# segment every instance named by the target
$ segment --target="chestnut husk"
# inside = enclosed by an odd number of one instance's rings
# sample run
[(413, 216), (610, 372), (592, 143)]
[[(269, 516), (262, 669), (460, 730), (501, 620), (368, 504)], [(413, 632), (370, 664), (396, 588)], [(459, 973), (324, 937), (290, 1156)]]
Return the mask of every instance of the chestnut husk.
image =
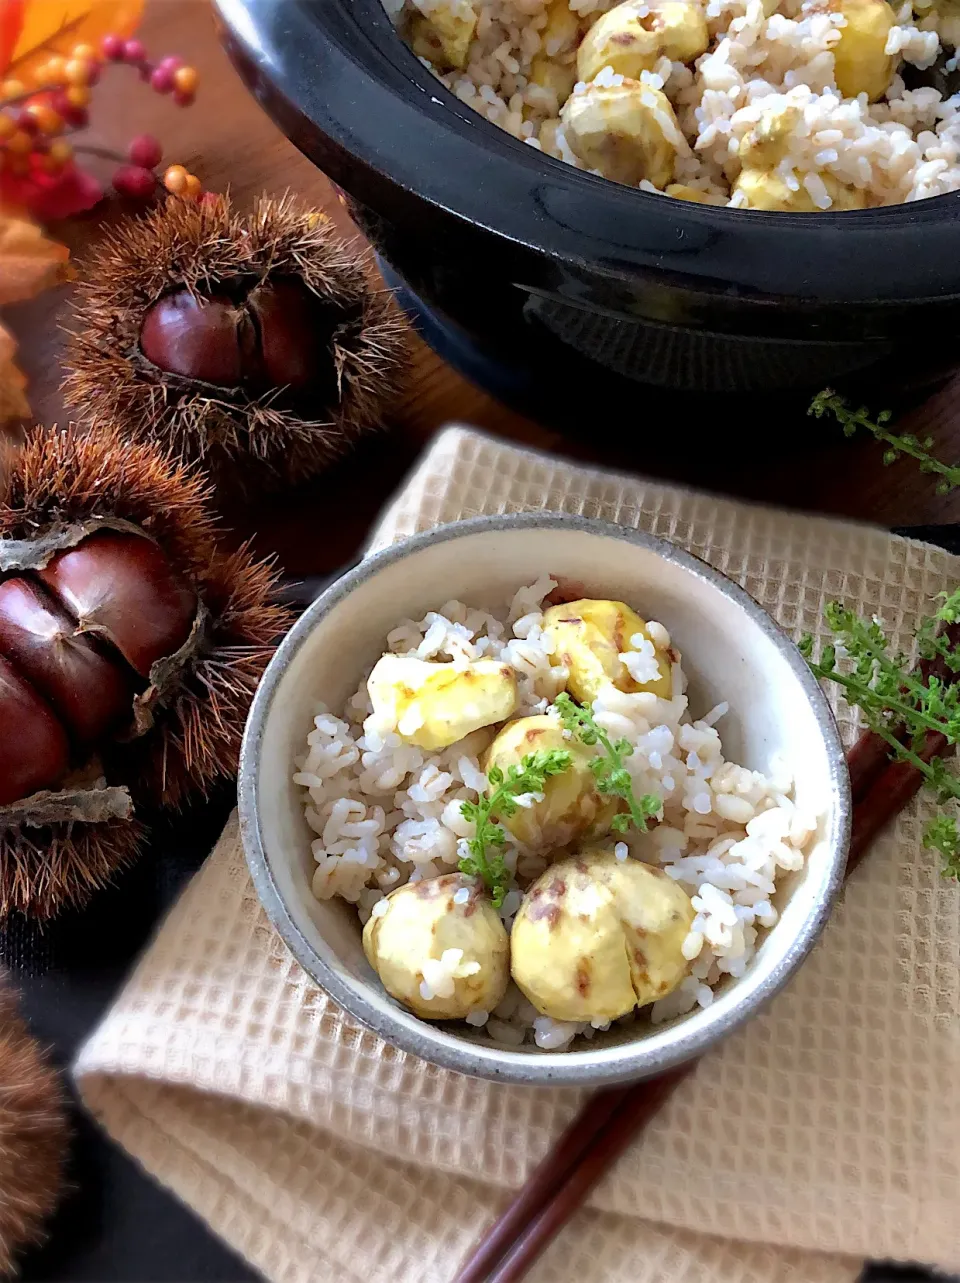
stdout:
[(0, 1192), (0, 1277), (14, 1274), (20, 1250), (42, 1240), (44, 1223), (56, 1205), (61, 1188), (69, 1138), (64, 1090), (47, 1054), (32, 1036), (18, 1011), (16, 997), (6, 977), (0, 977)]
[[(33, 431), (0, 484), (0, 578), (56, 579), (55, 571), (69, 553), (134, 535), (158, 550), (197, 603), (186, 638), (176, 650), (155, 659), (132, 698), (122, 732), (101, 741), (58, 783), (0, 808), (0, 918), (15, 909), (46, 918), (65, 904), (80, 904), (118, 868), (137, 857), (146, 833), (135, 812), (158, 806), (180, 807), (191, 795), (206, 795), (218, 781), (235, 774), (244, 723), (254, 689), (290, 616), (275, 601), (276, 577), (270, 565), (253, 559), (246, 547), (230, 552), (219, 547), (207, 481), (194, 469), (173, 461), (156, 446), (125, 441), (115, 432)], [(94, 616), (77, 626), (95, 636), (109, 632), (110, 618)], [(133, 649), (131, 673), (146, 662), (142, 651)]]
[(133, 439), (156, 441), (187, 461), (200, 461), (219, 484), (243, 488), (297, 484), (323, 470), (365, 433), (378, 427), (400, 383), (408, 330), (392, 297), (375, 275), (367, 253), (342, 239), (325, 214), (307, 209), (289, 197), (259, 199), (248, 216), (236, 212), (227, 196), (203, 203), (172, 201), (139, 219), (127, 220), (81, 270), (65, 364), (64, 398), (75, 414), (94, 426), (109, 424)]

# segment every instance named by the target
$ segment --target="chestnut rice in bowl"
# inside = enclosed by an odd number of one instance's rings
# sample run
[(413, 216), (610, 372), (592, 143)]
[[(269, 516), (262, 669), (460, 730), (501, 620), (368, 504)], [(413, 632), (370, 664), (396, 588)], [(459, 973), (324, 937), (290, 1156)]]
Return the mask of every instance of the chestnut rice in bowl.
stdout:
[(784, 212), (846, 211), (895, 204), (960, 190), (960, 102), (957, 49), (960, 38), (960, 0), (646, 0), (383, 0), (411, 48), (460, 100), (535, 149), (611, 180), (687, 201)]
[(849, 797), (842, 747), (828, 705), (796, 649), (747, 595), (696, 559), (651, 537), (571, 517), (532, 515), (478, 519), (419, 536), (367, 559), (315, 601), (284, 641), (255, 699), (241, 761), (240, 814), (248, 860), (262, 901), (298, 960), (340, 1004), (401, 1047), (460, 1071), (521, 1081), (612, 1081), (652, 1074), (701, 1052), (779, 988), (813, 944), (841, 879), (849, 826)]

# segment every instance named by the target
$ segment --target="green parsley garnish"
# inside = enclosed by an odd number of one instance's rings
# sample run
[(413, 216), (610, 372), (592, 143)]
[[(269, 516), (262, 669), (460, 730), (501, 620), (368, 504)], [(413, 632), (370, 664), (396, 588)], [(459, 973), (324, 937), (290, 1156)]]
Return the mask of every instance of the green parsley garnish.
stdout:
[(478, 802), (465, 801), (461, 805), (462, 816), (476, 827), (474, 837), (467, 840), (469, 855), (462, 858), (458, 867), (465, 874), (481, 878), (489, 891), (495, 908), (502, 905), (511, 876), (505, 865), (502, 849), (506, 843), (506, 834), (498, 821), (500, 817), (510, 818), (519, 810), (515, 798), (524, 794), (541, 792), (547, 779), (570, 769), (572, 758), (570, 751), (558, 749), (538, 751), (523, 757), (520, 765), (511, 765), (506, 772), (497, 767), (491, 767), (487, 777), (492, 787), (489, 795), (481, 797)]
[(604, 730), (597, 725), (591, 709), (576, 704), (567, 692), (562, 692), (553, 703), (566, 729), (574, 734), (584, 744), (590, 746), (599, 744), (602, 754), (590, 760), (590, 767), (595, 777), (598, 791), (603, 794), (618, 795), (627, 803), (629, 814), (621, 813), (614, 816), (611, 826), (615, 832), (625, 833), (631, 821), (640, 832), (647, 830), (647, 820), (660, 814), (662, 807), (661, 799), (655, 795), (645, 795), (638, 800), (634, 794), (631, 776), (624, 765), (624, 759), (633, 753), (633, 748), (625, 737), (613, 743)]
[(960, 466), (949, 465), (930, 454), (933, 438), (921, 440), (911, 433), (896, 434), (886, 426), (893, 416), (890, 411), (881, 411), (873, 420), (865, 406), (852, 411), (844, 398), (828, 388), (816, 395), (807, 413), (819, 418), (828, 413), (832, 414), (840, 424), (845, 436), (852, 437), (858, 429), (865, 429), (886, 447), (883, 457), (885, 465), (891, 465), (905, 455), (917, 461), (922, 472), (938, 475), (937, 493), (943, 495), (960, 486)]
[[(919, 755), (927, 732), (939, 733), (951, 747), (960, 742), (960, 684), (910, 669), (906, 656), (892, 653), (878, 621), (866, 622), (835, 601), (826, 607), (825, 620), (836, 640), (822, 648), (819, 660), (812, 659), (813, 642), (809, 634), (800, 641), (800, 649), (818, 678), (839, 685), (848, 704), (860, 708), (867, 727), (887, 743), (892, 758), (909, 764), (919, 771), (943, 810), (925, 827), (923, 846), (941, 852), (944, 876), (960, 879), (960, 835), (955, 808), (960, 798), (960, 780), (938, 755), (926, 761)], [(941, 594), (942, 604), (935, 614), (923, 620), (916, 636), (920, 658), (937, 663), (951, 674), (960, 672), (960, 650), (941, 629), (960, 620), (960, 588), (950, 594)]]

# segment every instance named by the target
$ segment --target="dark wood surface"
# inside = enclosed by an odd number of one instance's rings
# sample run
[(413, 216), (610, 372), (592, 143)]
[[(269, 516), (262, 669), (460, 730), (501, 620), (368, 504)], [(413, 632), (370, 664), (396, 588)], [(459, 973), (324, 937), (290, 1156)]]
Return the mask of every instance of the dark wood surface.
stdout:
[[(259, 551), (277, 553), (289, 574), (320, 574), (350, 559), (376, 513), (424, 445), (444, 423), (457, 419), (526, 444), (650, 475), (677, 478), (703, 488), (890, 525), (927, 524), (960, 520), (960, 495), (938, 497), (931, 481), (907, 461), (885, 469), (880, 448), (870, 439), (846, 441), (836, 426), (809, 420), (801, 407), (783, 399), (756, 407), (722, 397), (694, 406), (638, 388), (634, 422), (605, 423), (602, 381), (597, 388), (597, 423), (585, 424), (583, 440), (569, 439), (514, 413), (457, 375), (423, 344), (415, 342), (407, 387), (383, 436), (371, 438), (355, 456), (301, 491), (231, 509), (227, 515), (237, 537), (253, 537)], [(147, 91), (128, 68), (111, 69), (94, 102), (96, 142), (120, 148), (138, 129), (153, 132), (164, 142), (167, 161), (185, 163), (212, 190), (230, 189), (241, 203), (263, 190), (275, 193), (291, 188), (333, 215), (348, 234), (352, 228), (329, 183), (277, 130), (243, 88), (219, 46), (206, 0), (151, 0), (141, 34), (152, 53), (180, 52), (200, 69), (202, 81), (196, 106), (186, 111)], [(67, 315), (69, 288), (7, 310), (7, 319), (20, 341), (22, 362), (32, 381), (32, 401), (37, 418), (49, 424), (65, 419), (58, 392), (61, 337), (57, 328)], [(932, 436), (942, 457), (960, 460), (960, 383), (955, 382), (904, 415), (900, 425)], [(80, 259), (102, 233), (103, 214), (75, 220), (58, 230)]]

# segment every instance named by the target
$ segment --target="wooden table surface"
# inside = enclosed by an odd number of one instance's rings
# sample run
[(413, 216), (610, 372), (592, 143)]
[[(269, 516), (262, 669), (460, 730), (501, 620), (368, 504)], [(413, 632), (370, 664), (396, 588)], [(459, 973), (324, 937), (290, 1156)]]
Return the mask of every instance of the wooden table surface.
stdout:
[[(748, 441), (738, 435), (736, 404), (722, 397), (697, 417), (658, 398), (651, 413), (644, 415), (645, 390), (637, 388), (637, 426), (608, 436), (591, 430), (586, 441), (572, 441), (514, 413), (457, 375), (423, 344), (415, 340), (408, 383), (384, 434), (370, 438), (355, 455), (298, 492), (229, 510), (226, 515), (236, 537), (252, 537), (261, 552), (276, 553), (288, 574), (319, 574), (349, 561), (379, 509), (425, 444), (443, 424), (456, 419), (526, 444), (653, 476), (678, 478), (700, 487), (780, 504), (850, 516), (891, 526), (960, 521), (960, 494), (937, 497), (933, 483), (908, 461), (884, 469), (881, 448), (869, 438), (845, 440), (836, 425), (819, 424), (775, 405)], [(150, 0), (140, 34), (152, 54), (180, 53), (200, 69), (201, 87), (196, 106), (184, 111), (145, 89), (127, 68), (110, 69), (95, 97), (92, 141), (121, 149), (134, 133), (145, 129), (163, 140), (167, 162), (183, 162), (212, 190), (230, 190), (241, 204), (263, 190), (277, 194), (289, 188), (331, 213), (349, 235), (354, 233), (327, 180), (284, 138), (247, 93), (219, 46), (207, 0)], [(58, 393), (60, 337), (58, 327), (68, 315), (68, 288), (7, 310), (6, 319), (21, 343), (21, 361), (31, 379), (31, 398), (37, 418), (46, 424), (65, 420)], [(935, 451), (950, 462), (960, 459), (960, 379), (905, 415), (900, 426), (935, 438)], [(73, 220), (57, 230), (79, 258), (102, 232), (103, 215)], [(598, 423), (604, 420), (602, 379), (597, 394)], [(667, 453), (665, 443), (682, 441), (682, 452)]]

